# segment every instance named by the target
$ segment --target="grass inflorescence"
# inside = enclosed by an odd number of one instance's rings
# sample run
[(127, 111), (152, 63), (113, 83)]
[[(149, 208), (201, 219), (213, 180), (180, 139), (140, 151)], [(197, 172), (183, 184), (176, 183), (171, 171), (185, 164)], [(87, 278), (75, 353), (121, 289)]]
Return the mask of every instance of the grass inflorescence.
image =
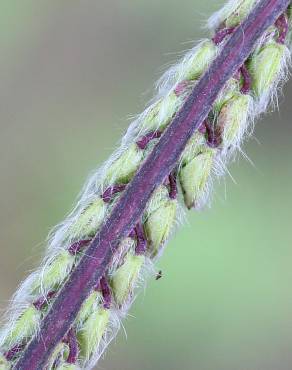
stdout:
[[(270, 102), (277, 102), (277, 91), (286, 77), (290, 58), (291, 26), (291, 6), (269, 27), (258, 41), (254, 50), (220, 92), (208, 116), (189, 140), (175, 167), (155, 189), (136, 225), (120, 243), (104, 273), (84, 301), (69, 331), (58, 344), (50, 358), (47, 369), (91, 369), (119, 328), (120, 318), (125, 315), (135, 296), (135, 289), (148, 274), (157, 275), (154, 262), (161, 254), (167, 240), (180, 218), (183, 208), (200, 210), (208, 201), (213, 179), (226, 173), (226, 165), (241, 149), (244, 138), (252, 133), (255, 118), (267, 109)], [(259, 1), (255, 0), (232, 0), (209, 20), (212, 38), (203, 40), (196, 45), (176, 64), (162, 76), (157, 86), (157, 94), (149, 106), (131, 125), (122, 140), (120, 147), (103, 166), (88, 181), (75, 208), (62, 224), (55, 228), (49, 236), (47, 255), (41, 267), (28, 277), (15, 295), (8, 317), (8, 322), (2, 333), (0, 345), (0, 370), (6, 370), (14, 366), (33, 337), (37, 336), (42, 321), (71, 272), (78, 264), (93, 239), (110, 214), (131, 181), (155, 147), (174, 118), (180, 111), (194, 88), (228, 40)]]

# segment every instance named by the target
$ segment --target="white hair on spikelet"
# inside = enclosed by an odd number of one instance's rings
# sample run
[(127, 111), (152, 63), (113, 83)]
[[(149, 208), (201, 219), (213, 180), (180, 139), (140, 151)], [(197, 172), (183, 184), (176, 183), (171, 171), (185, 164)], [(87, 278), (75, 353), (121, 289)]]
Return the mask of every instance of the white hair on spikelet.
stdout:
[[(235, 12), (237, 8), (247, 1), (245, 0), (228, 0), (226, 4), (219, 10), (212, 15), (207, 21), (207, 27), (212, 31), (216, 30), (225, 20), (228, 16)], [(250, 9), (256, 5), (261, 0), (248, 0)]]

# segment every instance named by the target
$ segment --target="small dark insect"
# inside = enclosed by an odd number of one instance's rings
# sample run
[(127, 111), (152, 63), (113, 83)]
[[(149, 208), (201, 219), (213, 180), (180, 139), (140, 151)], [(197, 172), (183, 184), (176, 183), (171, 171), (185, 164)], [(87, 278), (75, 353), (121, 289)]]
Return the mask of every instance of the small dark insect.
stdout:
[(156, 279), (156, 281), (162, 278), (162, 270), (159, 270), (157, 274), (156, 275), (155, 281)]

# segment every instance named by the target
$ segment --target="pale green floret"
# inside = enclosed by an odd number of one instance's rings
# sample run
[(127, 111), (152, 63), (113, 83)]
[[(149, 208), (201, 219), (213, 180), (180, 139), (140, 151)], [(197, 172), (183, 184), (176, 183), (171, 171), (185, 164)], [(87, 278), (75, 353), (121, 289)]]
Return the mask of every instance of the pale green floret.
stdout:
[(282, 59), (285, 54), (285, 46), (276, 42), (272, 42), (263, 47), (257, 52), (252, 57), (249, 65), (249, 69), (252, 76), (252, 85), (253, 89), (258, 96), (266, 93), (270, 90), (277, 79), (282, 68)]
[(8, 370), (10, 369), (10, 365), (9, 364), (3, 355), (0, 354), (0, 370)]
[(30, 338), (36, 331), (38, 327), (39, 321), (41, 317), (41, 313), (32, 305), (27, 308), (16, 321), (13, 326), (11, 331), (8, 335), (5, 344), (10, 347), (18, 343), (21, 343), (23, 339)]
[(136, 144), (132, 144), (129, 148), (122, 153), (119, 158), (114, 161), (111, 165), (107, 171), (106, 176), (105, 182), (108, 184), (119, 183), (128, 183), (136, 172), (141, 163), (143, 156), (143, 152), (138, 148)]
[(143, 120), (141, 125), (144, 129), (145, 128), (150, 131), (154, 130), (158, 130), (159, 127), (158, 116), (161, 104), (162, 99), (159, 99), (148, 111)]
[(216, 55), (216, 47), (212, 41), (206, 39), (200, 46), (196, 52), (192, 55), (190, 57), (187, 61), (183, 62), (178, 68), (177, 77), (179, 81), (190, 80), (198, 79), (207, 68), (210, 63)]
[(173, 117), (183, 104), (183, 100), (182, 98), (177, 96), (174, 92), (170, 92), (163, 100), (162, 98), (160, 109), (158, 116), (159, 122), (159, 129), (163, 129), (167, 125), (168, 125)]
[(199, 154), (203, 147), (205, 147), (206, 139), (205, 140), (205, 135), (201, 133), (197, 130), (192, 136), (188, 142), (181, 156), (180, 163), (182, 165), (184, 165), (191, 161), (195, 155)]
[(125, 259), (124, 263), (118, 268), (114, 274), (111, 279), (111, 285), (113, 292), (115, 300), (118, 306), (119, 307), (123, 306), (131, 296), (134, 287), (139, 275), (139, 273), (145, 260), (145, 257), (141, 255), (128, 254)]
[(162, 130), (168, 125), (175, 114), (180, 108), (183, 103), (183, 98), (177, 96), (174, 92), (170, 92), (166, 97), (159, 100), (150, 110), (142, 123), (142, 127), (150, 131), (158, 130)]
[(236, 79), (232, 78), (227, 82), (227, 83), (225, 87), (221, 93), (219, 95), (214, 104), (214, 108), (213, 109), (215, 113), (217, 113), (222, 109), (223, 105), (227, 103), (229, 100), (233, 98), (235, 94), (238, 94), (239, 87), (239, 83)]
[(237, 143), (245, 129), (247, 122), (250, 97), (247, 95), (239, 94), (239, 93), (228, 101), (222, 108), (218, 117), (217, 125), (221, 128), (223, 143), (224, 147), (228, 148), (233, 143)]
[(52, 289), (57, 285), (63, 282), (63, 281), (68, 275), (73, 266), (75, 259), (67, 250), (64, 250), (57, 255), (56, 255), (52, 261), (44, 267), (37, 279), (33, 284), (33, 290), (37, 289), (43, 291), (48, 291)]
[(196, 207), (206, 188), (207, 182), (211, 172), (215, 151), (211, 149), (206, 148), (205, 150), (195, 156), (192, 160), (181, 167), (179, 173), (179, 177), (184, 196), (184, 200), (187, 207), (188, 208)]
[(242, 22), (247, 16), (252, 8), (255, 4), (257, 0), (238, 0), (237, 2), (233, 2), (230, 6), (230, 8), (226, 7), (226, 12), (223, 13), (222, 21), (226, 20), (226, 27), (232, 27), (236, 26)]
[(152, 213), (162, 206), (165, 202), (169, 200), (169, 192), (167, 187), (163, 185), (162, 185), (158, 187), (153, 194), (147, 206), (146, 211), (146, 216), (148, 217)]
[(170, 233), (172, 227), (175, 221), (177, 206), (177, 200), (170, 200), (168, 190), (165, 186), (160, 186), (155, 192), (150, 201), (146, 209), (145, 214), (145, 231), (152, 250), (151, 256), (155, 256), (158, 252), (160, 246), (164, 244), (168, 237)]
[(77, 326), (82, 324), (89, 316), (93, 311), (97, 309), (99, 304), (101, 300), (101, 293), (96, 291), (93, 291), (85, 301), (82, 306), (80, 310), (76, 319)]
[(96, 233), (98, 228), (104, 219), (106, 207), (106, 205), (101, 198), (97, 198), (86, 208), (83, 211), (76, 221), (69, 227), (68, 233), (68, 237), (72, 240), (79, 240), (85, 238), (94, 236)]
[(118, 268), (120, 267), (124, 260), (124, 259), (128, 253), (135, 250), (136, 243), (132, 237), (126, 237), (120, 242), (116, 253), (110, 265), (109, 271), (109, 275), (113, 275)]
[(93, 312), (86, 321), (78, 334), (78, 340), (80, 347), (81, 354), (85, 359), (89, 359), (91, 355), (95, 352), (104, 334), (109, 321), (109, 317), (110, 313), (107, 309), (100, 308)]

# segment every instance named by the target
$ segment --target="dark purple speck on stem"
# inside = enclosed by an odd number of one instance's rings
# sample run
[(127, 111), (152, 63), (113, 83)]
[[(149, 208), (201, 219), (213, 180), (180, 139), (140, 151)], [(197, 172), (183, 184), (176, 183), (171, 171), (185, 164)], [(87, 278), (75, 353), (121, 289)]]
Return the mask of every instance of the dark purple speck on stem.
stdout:
[(106, 221), (101, 227), (77, 265), (73, 269), (70, 275), (60, 290), (50, 309), (40, 324), (39, 334), (30, 341), (15, 364), (13, 370), (37, 370), (44, 369), (55, 348), (61, 341), (72, 325), (84, 301), (96, 285), (96, 283), (105, 273), (120, 245), (120, 240), (128, 236), (142, 215), (148, 202), (154, 191), (164, 180), (175, 167), (189, 139), (207, 117), (218, 95), (222, 90), (226, 83), (243, 64), (249, 56), (264, 33), (288, 7), (290, 0), (260, 0), (248, 16), (232, 34), (206, 72), (195, 85), (182, 107), (176, 115), (125, 190), (115, 205)]
[(162, 277), (162, 270), (159, 270), (156, 275), (155, 278), (156, 281), (161, 279)]

